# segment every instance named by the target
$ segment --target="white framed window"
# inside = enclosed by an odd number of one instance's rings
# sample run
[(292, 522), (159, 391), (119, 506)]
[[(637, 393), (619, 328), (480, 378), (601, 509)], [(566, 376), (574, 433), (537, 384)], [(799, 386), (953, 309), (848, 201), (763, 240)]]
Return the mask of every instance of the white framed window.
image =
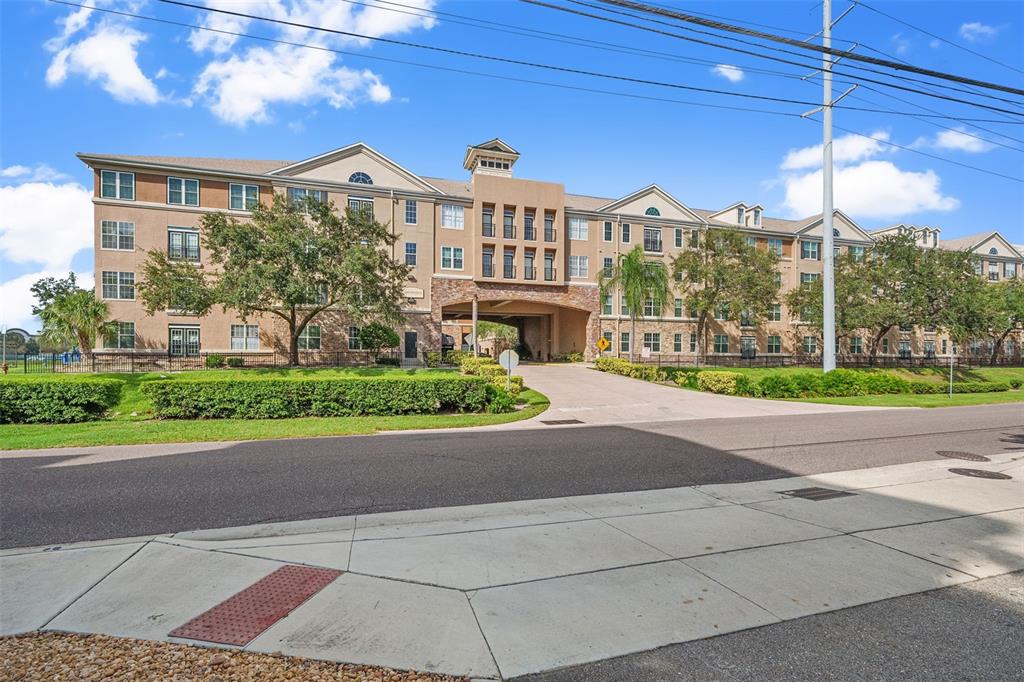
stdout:
[(603, 257), (602, 264), (603, 262), (603, 275), (606, 277), (612, 277), (614, 272), (614, 261), (612, 257)]
[(800, 273), (800, 281), (801, 285), (807, 284), (818, 281), (822, 275), (819, 273)]
[(626, 223), (622, 223), (621, 228), (621, 241), (624, 243), (630, 243), (631, 237), (631, 229), (630, 224)]
[(259, 203), (259, 189), (257, 185), (231, 183), (229, 186), (229, 208), (232, 210), (251, 210)]
[(612, 242), (614, 237), (613, 230), (613, 223), (610, 221), (604, 221), (603, 226), (603, 242)]
[(570, 240), (579, 241), (584, 241), (588, 240), (588, 222), (586, 218), (581, 217), (569, 216), (569, 236)]
[(414, 242), (405, 242), (405, 264), (409, 266), (415, 266), (417, 263), (417, 244)]
[(643, 336), (643, 341), (644, 347), (650, 349), (652, 352), (661, 353), (660, 332), (645, 332)]
[(135, 300), (135, 272), (103, 271), (101, 274), (101, 295), (103, 299), (126, 300)]
[(464, 253), (462, 247), (458, 247), (442, 246), (441, 251), (441, 269), (463, 270), (464, 266)]
[(302, 350), (321, 350), (321, 328), (319, 325), (307, 324), (298, 337), (298, 348)]
[(859, 354), (863, 353), (863, 342), (861, 337), (851, 337), (849, 345), (849, 352), (852, 354)]
[(199, 180), (190, 178), (167, 177), (167, 203), (170, 204), (192, 206), (199, 206)]
[(817, 338), (814, 336), (803, 336), (803, 351), (805, 354), (812, 355), (817, 353)]
[(753, 217), (753, 227), (761, 227), (762, 221), (762, 210), (754, 208), (752, 213)]
[(1015, 278), (1017, 274), (1017, 264), (1012, 262), (1005, 262), (1004, 265), (1004, 278)]
[(620, 352), (627, 353), (630, 351), (630, 333), (624, 331), (620, 333)]
[(655, 299), (649, 298), (644, 301), (644, 312), (643, 310), (644, 317), (659, 317), (661, 314), (661, 302)]
[(604, 294), (602, 297), (602, 315), (613, 315), (613, 303), (611, 294)]
[(689, 353), (696, 353), (697, 347), (698, 338), (696, 333), (690, 333), (689, 338)]
[(745, 225), (745, 220), (746, 216), (745, 212), (745, 208), (741, 206), (737, 210), (737, 222), (741, 225)]
[(773, 303), (771, 306), (768, 319), (771, 321), (777, 322), (781, 321), (782, 317), (781, 312), (781, 304), (777, 303)]
[(674, 333), (673, 338), (673, 353), (682, 353), (683, 345), (683, 333)]
[(747, 245), (751, 247), (755, 247), (756, 249), (758, 239), (754, 236), (747, 236), (745, 240)]
[(169, 326), (168, 330), (169, 342), (169, 353), (173, 356), (198, 356), (201, 347), (200, 338), (200, 328), (197, 326)]
[(135, 323), (128, 321), (118, 321), (114, 330), (110, 337), (104, 340), (104, 346), (108, 348), (127, 349), (133, 349), (135, 346)]
[(998, 281), (999, 277), (999, 264), (991, 260), (988, 264), (988, 279), (991, 281)]
[(721, 334), (715, 334), (713, 346), (715, 353), (729, 353), (729, 340), (727, 335)]
[(135, 200), (134, 184), (135, 182), (135, 174), (130, 172), (125, 172), (105, 170), (100, 170), (101, 182), (101, 198), (108, 198), (126, 200)]
[(865, 254), (865, 247), (861, 246), (849, 246), (849, 254), (852, 260), (856, 262), (860, 262), (864, 260)]
[(230, 346), (231, 350), (259, 350), (259, 329), (258, 325), (253, 325), (243, 324), (237, 325), (233, 324), (230, 328)]
[(459, 205), (449, 204), (442, 204), (441, 209), (441, 227), (448, 229), (464, 229), (464, 207)]
[(184, 228), (168, 227), (168, 258), (171, 260), (181, 260), (195, 262), (199, 262), (200, 258), (199, 241), (199, 231), (189, 228)]
[(417, 212), (417, 202), (412, 199), (407, 199), (405, 202), (405, 224), (409, 225), (413, 225), (417, 224), (418, 217)]
[(622, 295), (620, 301), (620, 314), (623, 316), (629, 316), (630, 314), (629, 307), (625, 295)]
[(570, 267), (570, 277), (584, 278), (589, 276), (588, 256), (578, 255), (570, 255), (569, 263)]
[(135, 245), (135, 224), (131, 222), (114, 221), (104, 220), (101, 223), (101, 248), (104, 250), (115, 250), (134, 251)]
[(780, 258), (783, 254), (783, 240), (778, 238), (769, 238), (767, 241), (768, 251)]
[(673, 311), (676, 318), (682, 318), (684, 315), (684, 303), (682, 298), (674, 298), (674, 307)]
[(347, 341), (349, 350), (361, 350), (362, 346), (360, 336), (361, 329), (357, 326), (349, 326), (348, 329)]
[(684, 247), (684, 230), (681, 228), (675, 228), (674, 233), (674, 241), (675, 247), (680, 248)]
[(767, 337), (767, 353), (772, 354), (777, 354), (781, 353), (781, 336), (777, 335), (771, 335)]
[(360, 197), (352, 197), (350, 196), (348, 200), (348, 206), (350, 210), (357, 213), (361, 213), (373, 219), (374, 213), (374, 203), (372, 198)]
[(820, 260), (820, 244), (817, 242), (801, 241), (801, 258), (807, 260)]
[(327, 193), (321, 190), (289, 187), (287, 190), (287, 197), (290, 203), (297, 207), (303, 207), (307, 199), (312, 199), (318, 202), (325, 202), (327, 198)]

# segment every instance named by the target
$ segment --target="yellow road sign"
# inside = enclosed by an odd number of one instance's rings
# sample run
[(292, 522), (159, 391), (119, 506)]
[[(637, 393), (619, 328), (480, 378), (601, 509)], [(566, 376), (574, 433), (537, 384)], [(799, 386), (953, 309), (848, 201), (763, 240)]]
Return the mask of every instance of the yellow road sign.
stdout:
[(605, 337), (601, 337), (596, 344), (598, 350), (602, 352), (608, 349), (611, 343)]

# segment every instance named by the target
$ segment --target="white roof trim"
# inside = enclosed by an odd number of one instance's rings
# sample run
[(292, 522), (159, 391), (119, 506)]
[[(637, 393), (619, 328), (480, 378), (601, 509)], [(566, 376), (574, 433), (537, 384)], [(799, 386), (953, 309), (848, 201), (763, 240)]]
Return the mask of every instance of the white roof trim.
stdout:
[(289, 176), (301, 171), (324, 165), (333, 161), (351, 156), (357, 153), (364, 153), (416, 184), (425, 189), (440, 194), (445, 194), (440, 190), (399, 164), (362, 142), (357, 142), (341, 148), (335, 149), (313, 157), (267, 172), (268, 176)]
[[(863, 237), (864, 241), (874, 241), (870, 234), (864, 230), (853, 220), (839, 209), (834, 209), (833, 216), (837, 216), (841, 218), (852, 227)], [(798, 230), (795, 233), (797, 237), (824, 223), (823, 216), (820, 216)]]
[(695, 213), (656, 184), (651, 184), (615, 201), (597, 208), (595, 212), (604, 213), (615, 213), (617, 208), (638, 198), (648, 193), (653, 192), (672, 205), (685, 215), (691, 217), (693, 221), (702, 225), (708, 225), (708, 221)]

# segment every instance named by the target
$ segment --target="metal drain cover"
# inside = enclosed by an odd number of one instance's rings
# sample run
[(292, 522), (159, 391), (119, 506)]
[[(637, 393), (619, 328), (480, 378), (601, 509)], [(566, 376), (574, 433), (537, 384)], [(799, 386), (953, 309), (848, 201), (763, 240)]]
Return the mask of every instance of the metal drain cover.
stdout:
[(797, 498), (806, 499), (813, 501), (821, 501), (835, 498), (856, 495), (854, 493), (838, 490), (819, 487), (804, 488), (785, 491), (780, 491), (779, 494)]
[(937, 451), (936, 454), (945, 458), (959, 459), (978, 462), (987, 462), (991, 460), (988, 457), (968, 452), (958, 451)]
[(950, 468), (948, 471), (955, 474), (970, 477), (998, 480), (1009, 480), (1013, 477), (1004, 473), (977, 469), (961, 468)]
[(547, 425), (557, 425), (580, 424), (585, 423), (577, 419), (562, 419), (560, 420), (542, 420), (541, 423)]

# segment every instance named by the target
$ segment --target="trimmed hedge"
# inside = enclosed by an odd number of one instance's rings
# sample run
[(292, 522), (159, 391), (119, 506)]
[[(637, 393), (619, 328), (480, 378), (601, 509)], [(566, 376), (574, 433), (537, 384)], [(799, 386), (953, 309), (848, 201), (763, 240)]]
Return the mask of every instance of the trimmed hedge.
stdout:
[(351, 377), (324, 379), (268, 378), (159, 380), (144, 383), (140, 390), (153, 401), (156, 415), (163, 418), (234, 418), (257, 419), (315, 416), (340, 416), (421, 414), (442, 411), (481, 412), (488, 404), (488, 382), (482, 378), (448, 374), (439, 376)]
[(93, 378), (75, 379), (41, 377), (0, 381), (0, 423), (72, 423), (99, 419), (108, 410), (114, 407), (118, 402), (125, 384), (122, 380)]
[(750, 395), (752, 391), (751, 383), (748, 377), (740, 373), (725, 371), (712, 371), (706, 370), (697, 373), (697, 386), (702, 391), (727, 395)]
[(629, 377), (650, 381), (666, 381), (669, 377), (665, 370), (656, 366), (631, 363), (627, 360), (620, 358), (609, 357), (607, 358), (596, 358), (595, 363), (598, 370)]

